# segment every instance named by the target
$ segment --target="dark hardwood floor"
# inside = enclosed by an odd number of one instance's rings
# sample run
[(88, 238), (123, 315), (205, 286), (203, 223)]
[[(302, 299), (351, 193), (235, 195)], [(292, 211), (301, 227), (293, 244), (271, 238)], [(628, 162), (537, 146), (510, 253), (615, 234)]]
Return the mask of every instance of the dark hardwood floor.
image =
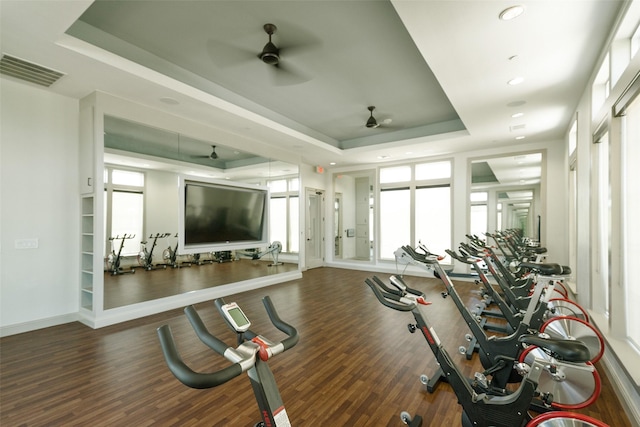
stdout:
[[(156, 327), (169, 323), (182, 357), (195, 371), (212, 371), (226, 365), (224, 358), (214, 354), (199, 341), (181, 310), (167, 312), (96, 330), (76, 322), (0, 339), (0, 426), (252, 426), (260, 419), (249, 381), (244, 374), (214, 389), (195, 390), (182, 385), (167, 369), (157, 340)], [(300, 335), (299, 344), (269, 362), (279, 386), (292, 426), (403, 426), (398, 414), (403, 410), (424, 416), (424, 426), (460, 425), (461, 410), (449, 385), (441, 383), (434, 394), (426, 393), (419, 381), (420, 374), (431, 375), (435, 370), (434, 358), (421, 335), (408, 333), (406, 325), (414, 320), (411, 314), (394, 311), (380, 305), (364, 281), (371, 273), (330, 268), (320, 268), (304, 272), (302, 279), (230, 296), (225, 300), (238, 302), (253, 322), (252, 330), (274, 340), (281, 340), (284, 335), (271, 326), (260, 299), (269, 294), (282, 319), (297, 327)], [(435, 279), (406, 277), (408, 284), (428, 294), (433, 304), (427, 307), (427, 313), (445, 347), (467, 375), (481, 369), (476, 356), (469, 362), (456, 349), (465, 342), (466, 327), (452, 301), (439, 296), (444, 287)], [(616, 427), (631, 426), (602, 368), (597, 364), (603, 383), (603, 393), (592, 406), (579, 411)], [(216, 313), (211, 302), (196, 305), (210, 331), (232, 345), (235, 338)], [(460, 282), (456, 289), (473, 305), (473, 284)], [(151, 277), (136, 273), (133, 277)]]
[(297, 270), (299, 265), (291, 263), (283, 263), (279, 265), (273, 265), (271, 260), (261, 260), (241, 259), (231, 262), (220, 263), (216, 262), (177, 268), (162, 268), (148, 271), (140, 267), (135, 267), (136, 274), (124, 274), (112, 276), (109, 272), (104, 272), (104, 310), (108, 309), (208, 288)]

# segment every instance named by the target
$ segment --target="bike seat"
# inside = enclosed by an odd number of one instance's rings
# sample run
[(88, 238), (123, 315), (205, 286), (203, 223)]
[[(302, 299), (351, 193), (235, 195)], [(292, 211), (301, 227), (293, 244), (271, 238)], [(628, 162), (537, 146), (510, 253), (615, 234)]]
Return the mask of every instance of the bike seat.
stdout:
[(572, 273), (570, 267), (557, 264), (553, 263), (539, 263), (527, 262), (523, 262), (518, 265), (522, 267), (539, 271), (543, 275), (567, 275)]
[(591, 360), (591, 356), (588, 348), (581, 341), (543, 338), (533, 335), (523, 335), (518, 340), (523, 343), (537, 346), (551, 353), (555, 359), (578, 363), (583, 363)]

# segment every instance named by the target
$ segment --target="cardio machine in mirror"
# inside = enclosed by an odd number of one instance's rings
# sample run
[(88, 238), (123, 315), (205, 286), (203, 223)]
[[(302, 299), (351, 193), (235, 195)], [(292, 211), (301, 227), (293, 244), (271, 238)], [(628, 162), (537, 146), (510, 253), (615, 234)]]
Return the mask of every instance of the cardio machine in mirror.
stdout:
[(471, 175), (471, 189), (469, 201), (470, 234), (484, 237), (484, 233), (488, 231), (492, 232), (509, 229), (521, 229), (525, 235), (540, 241), (542, 215), (541, 210), (541, 190), (542, 168), (544, 157), (542, 152), (532, 152), (530, 153), (518, 153), (497, 157), (477, 159), (472, 160), (470, 165)]
[[(179, 176), (191, 176), (195, 180), (203, 180), (228, 178), (243, 185), (256, 185), (269, 186), (271, 197), (277, 197), (278, 202), (270, 203), (272, 209), (286, 209), (291, 203), (277, 203), (283, 200), (288, 201), (298, 197), (298, 167), (294, 165), (173, 132), (110, 116), (104, 116), (105, 241), (104, 296), (103, 309), (106, 310), (222, 285), (227, 285), (298, 270), (297, 245), (291, 239), (299, 237), (287, 235), (287, 224), (279, 224), (271, 228), (285, 232), (271, 232), (270, 242), (254, 247), (231, 248), (187, 253), (180, 249), (179, 210), (180, 196), (178, 190)], [(287, 213), (276, 212), (271, 218), (288, 218)], [(236, 214), (238, 220), (242, 221), (242, 212)]]

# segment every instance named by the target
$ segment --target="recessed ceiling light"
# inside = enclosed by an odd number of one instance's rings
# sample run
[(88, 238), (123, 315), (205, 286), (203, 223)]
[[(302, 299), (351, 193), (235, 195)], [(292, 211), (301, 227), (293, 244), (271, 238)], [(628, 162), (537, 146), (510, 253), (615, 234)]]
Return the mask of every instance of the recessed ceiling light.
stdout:
[(524, 113), (520, 112), (516, 113), (515, 113), (510, 116), (513, 118), (518, 118), (524, 116)]
[(336, 162), (330, 162), (329, 164), (332, 166), (336, 165)]
[(499, 19), (502, 20), (506, 21), (511, 20), (521, 15), (524, 11), (524, 7), (520, 5), (515, 5), (517, 6), (512, 6), (505, 9), (499, 14)]
[(514, 139), (518, 140), (521, 140), (526, 138), (527, 137), (520, 135), (522, 136), (518, 136)]
[(517, 77), (508, 81), (508, 84), (513, 86), (521, 83), (525, 80), (524, 79), (523, 77)]

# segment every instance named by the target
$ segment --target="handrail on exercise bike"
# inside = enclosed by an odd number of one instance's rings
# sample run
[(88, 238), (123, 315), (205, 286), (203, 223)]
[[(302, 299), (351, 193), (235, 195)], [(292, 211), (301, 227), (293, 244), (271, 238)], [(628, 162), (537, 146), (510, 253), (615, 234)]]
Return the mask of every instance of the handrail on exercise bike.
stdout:
[[(215, 387), (234, 378), (256, 365), (258, 355), (263, 361), (290, 348), (297, 344), (299, 338), (297, 330), (292, 326), (281, 320), (268, 295), (263, 300), (264, 306), (271, 321), (275, 327), (286, 334), (287, 338), (279, 342), (274, 343), (250, 331), (246, 331), (245, 335), (252, 340), (258, 337), (259, 342), (249, 341), (241, 344), (236, 348), (230, 347), (209, 332), (193, 306), (186, 307), (185, 312), (200, 339), (210, 348), (234, 363), (218, 371), (209, 373), (194, 372), (182, 359), (177, 349), (169, 325), (160, 326), (157, 331), (165, 360), (170, 370), (179, 381), (192, 388), (203, 389)], [(218, 299), (215, 304), (224, 303), (223, 299)]]

